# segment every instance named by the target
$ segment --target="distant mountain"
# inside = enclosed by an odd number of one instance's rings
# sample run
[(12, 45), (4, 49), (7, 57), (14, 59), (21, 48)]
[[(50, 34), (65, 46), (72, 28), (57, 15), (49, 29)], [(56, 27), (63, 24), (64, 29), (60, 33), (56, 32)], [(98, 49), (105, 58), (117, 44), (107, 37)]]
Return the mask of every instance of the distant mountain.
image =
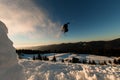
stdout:
[(84, 42), (69, 43), (54, 44), (53, 45), (39, 46), (27, 48), (28, 49), (39, 50), (46, 51), (44, 50), (57, 51), (69, 51), (67, 50), (74, 51), (84, 49), (104, 49), (102, 48), (109, 49), (113, 48), (116, 49), (120, 49), (120, 38), (117, 39), (108, 41), (98, 41)]

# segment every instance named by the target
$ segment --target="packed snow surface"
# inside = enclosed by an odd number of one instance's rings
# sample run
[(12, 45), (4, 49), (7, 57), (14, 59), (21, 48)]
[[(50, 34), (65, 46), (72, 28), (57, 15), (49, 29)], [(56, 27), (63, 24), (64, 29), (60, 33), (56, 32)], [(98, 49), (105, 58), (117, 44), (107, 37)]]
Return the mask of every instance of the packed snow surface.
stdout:
[[(75, 56), (79, 58), (92, 58), (93, 56), (93, 55), (83, 55), (79, 56), (74, 54), (65, 53), (63, 54), (56, 54), (56, 57), (58, 61), (57, 62), (45, 61), (36, 60), (22, 59), (18, 61), (24, 66), (25, 75), (27, 79), (28, 80), (120, 80), (120, 65), (93, 65), (85, 64), (75, 63), (71, 63), (65, 62), (63, 63), (59, 61), (62, 58), (70, 58), (74, 56), (75, 58)], [(43, 54), (49, 57), (50, 60), (54, 55), (53, 53), (49, 54)], [(102, 58), (99, 59), (107, 59), (107, 60), (112, 58), (110, 58), (98, 56)], [(23, 55), (27, 57), (29, 55)], [(95, 54), (94, 56), (95, 57)]]

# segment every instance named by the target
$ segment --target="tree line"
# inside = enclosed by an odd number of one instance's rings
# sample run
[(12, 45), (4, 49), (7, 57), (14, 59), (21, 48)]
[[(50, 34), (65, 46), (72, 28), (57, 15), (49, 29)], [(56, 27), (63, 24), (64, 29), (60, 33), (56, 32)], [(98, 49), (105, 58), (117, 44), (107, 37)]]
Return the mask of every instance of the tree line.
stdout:
[(95, 55), (106, 56), (111, 57), (112, 56), (116, 56), (116, 57), (120, 56), (120, 49), (118, 48), (108, 48), (110, 49), (104, 48), (99, 48), (101, 49), (95, 48), (88, 48), (84, 47), (80, 49), (75, 48), (77, 49), (69, 49), (55, 50), (42, 50), (44, 51), (40, 50), (36, 50), (24, 49), (16, 50), (16, 53), (21, 54), (21, 53), (28, 54), (39, 54), (52, 53), (68, 53), (81, 54), (90, 54)]
[[(80, 63), (85, 64), (98, 65), (106, 65), (111, 64), (112, 65), (113, 64), (120, 65), (120, 58), (115, 58), (114, 60), (110, 60), (106, 61), (107, 60), (96, 62), (96, 60), (89, 60), (85, 59), (81, 60), (78, 58), (73, 57), (72, 59), (66, 59), (68, 60), (64, 59), (61, 59), (62, 64), (63, 63), (65, 62), (74, 63)], [(37, 56), (33, 56), (33, 60), (47, 61), (50, 61), (57, 62), (57, 61), (55, 54), (51, 60), (48, 60), (50, 59), (46, 56), (41, 56), (39, 53)]]

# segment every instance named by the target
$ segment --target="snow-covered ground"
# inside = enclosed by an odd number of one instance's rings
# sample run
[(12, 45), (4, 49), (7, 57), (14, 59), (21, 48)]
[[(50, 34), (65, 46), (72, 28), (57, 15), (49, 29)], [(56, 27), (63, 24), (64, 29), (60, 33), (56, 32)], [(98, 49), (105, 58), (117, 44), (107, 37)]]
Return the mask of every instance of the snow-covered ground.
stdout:
[[(34, 60), (22, 59), (19, 60), (19, 63), (23, 65), (25, 72), (25, 73), (27, 80), (120, 80), (120, 65), (92, 65), (76, 63), (77, 64), (69, 63), (67, 62), (63, 63), (60, 61), (58, 60), (65, 59), (75, 57), (79, 58), (80, 59), (86, 58), (86, 59), (103, 60), (112, 60), (113, 58), (99, 56), (91, 55), (86, 54), (88, 55), (80, 54), (81, 55), (67, 53), (63, 53), (61, 54), (56, 54), (57, 62), (45, 61)], [(46, 55), (49, 59), (53, 58), (54, 54), (55, 53), (50, 53), (52, 54), (43, 54)], [(25, 54), (24, 57), (29, 57), (30, 59), (30, 56), (32, 57), (32, 55), (28, 55)]]
[(18, 61), (24, 66), (25, 73), (27, 80), (120, 80), (120, 65), (113, 66), (107, 65), (102, 66), (100, 65), (95, 65), (79, 64), (65, 63), (57, 62), (53, 63), (55, 62), (48, 62), (50, 61), (44, 62), (46, 61), (41, 61), (35, 60), (37, 61), (23, 59)]

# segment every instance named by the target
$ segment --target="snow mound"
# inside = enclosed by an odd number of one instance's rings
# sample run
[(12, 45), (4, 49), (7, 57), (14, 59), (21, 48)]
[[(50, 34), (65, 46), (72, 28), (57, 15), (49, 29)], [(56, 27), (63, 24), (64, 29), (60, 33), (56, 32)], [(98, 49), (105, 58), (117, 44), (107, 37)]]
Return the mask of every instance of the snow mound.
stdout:
[(58, 62), (54, 63), (54, 62), (36, 61), (38, 60), (35, 61), (31, 60), (22, 59), (18, 61), (23, 65), (25, 70), (25, 74), (27, 78), (27, 80), (120, 80), (120, 65), (116, 66), (104, 65), (106, 66), (96, 65), (90, 65), (80, 64), (64, 63)]
[(15, 52), (15, 48), (13, 47), (13, 43), (11, 41), (8, 37), (7, 35), (8, 31), (7, 27), (6, 26), (3, 22), (0, 21), (0, 80), (25, 80), (24, 75), (22, 69), (22, 68), (18, 63), (17, 56)]

